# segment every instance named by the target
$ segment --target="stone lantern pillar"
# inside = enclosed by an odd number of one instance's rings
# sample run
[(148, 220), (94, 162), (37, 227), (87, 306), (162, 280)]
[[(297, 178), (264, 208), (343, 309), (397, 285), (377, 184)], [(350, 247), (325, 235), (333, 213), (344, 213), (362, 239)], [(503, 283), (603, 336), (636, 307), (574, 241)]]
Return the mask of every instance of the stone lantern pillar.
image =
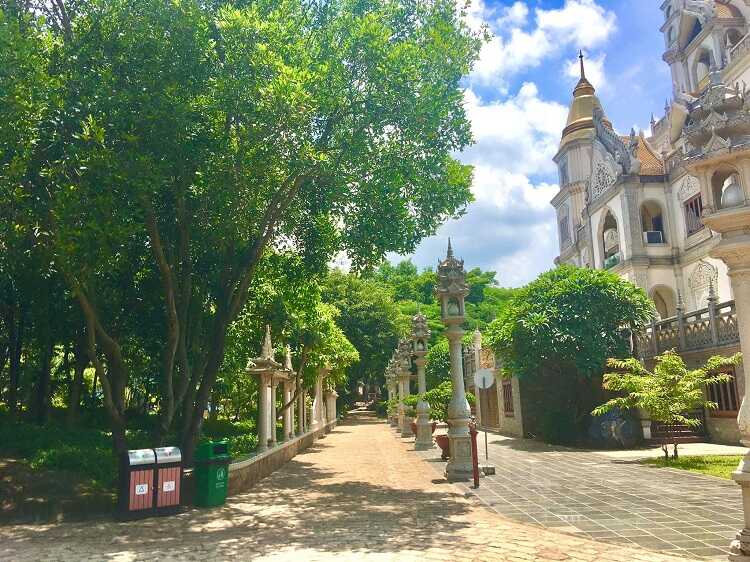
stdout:
[(449, 481), (471, 480), (473, 472), (469, 427), (471, 412), (466, 396), (463, 372), (461, 339), (464, 333), (462, 326), (465, 314), (464, 299), (469, 292), (462, 260), (455, 259), (449, 239), (446, 259), (438, 263), (438, 284), (435, 289), (436, 295), (440, 300), (442, 321), (447, 327), (446, 336), (449, 341), (452, 387), (452, 398), (448, 408), (448, 434), (450, 455), (445, 474)]
[(271, 441), (275, 442), (275, 423), (272, 423), (272, 415), (275, 422), (275, 416), (272, 411), (274, 397), (271, 392), (275, 372), (281, 368), (281, 364), (275, 361), (271, 339), (270, 326), (267, 325), (264, 341), (260, 357), (251, 360), (248, 365), (247, 372), (252, 375), (257, 377), (259, 382), (258, 405), (258, 452), (266, 451)]
[(411, 427), (412, 419), (408, 413), (407, 408), (403, 402), (411, 393), (410, 385), (411, 373), (411, 346), (409, 340), (401, 340), (398, 353), (399, 359), (398, 367), (399, 367), (398, 375), (401, 387), (401, 392), (400, 403), (402, 414), (400, 421), (401, 436), (406, 438), (414, 435)]
[(330, 371), (328, 368), (321, 368), (318, 373), (315, 381), (313, 405), (312, 420), (311, 429), (314, 431), (324, 426), (325, 424), (324, 414), (325, 408), (323, 392), (323, 381)]
[[(389, 362), (386, 368), (385, 378), (386, 380), (389, 401), (399, 398), (397, 384), (398, 386), (396, 374), (394, 368), (393, 357)], [(390, 411), (387, 414), (390, 425), (395, 428), (398, 427), (398, 416), (396, 412)]]
[(434, 447), (429, 412), (429, 405), (424, 398), (426, 391), (425, 366), (426, 361), (425, 358), (427, 351), (427, 343), (430, 333), (427, 324), (427, 320), (425, 316), (419, 313), (412, 320), (412, 341), (414, 360), (417, 370), (418, 392), (420, 397), (417, 403), (417, 434), (415, 442), (415, 448), (421, 450), (428, 449)]
[[(689, 172), (700, 179), (703, 208), (702, 223), (721, 235), (721, 240), (711, 251), (711, 255), (726, 262), (736, 306), (741, 350), (750, 355), (750, 154), (745, 140), (750, 133), (750, 92), (722, 83), (721, 73), (715, 70), (710, 73), (710, 84), (697, 101), (687, 104), (688, 116), (682, 133), (687, 145), (692, 148), (683, 162)], [(744, 513), (744, 526), (731, 545), (729, 559), (736, 562), (750, 562), (750, 452), (748, 452), (732, 475), (733, 480), (741, 487)], [(739, 385), (743, 399), (737, 419), (743, 445), (750, 447), (750, 369), (744, 367), (744, 384)]]
[(283, 385), (283, 405), (289, 405), (283, 414), (284, 441), (294, 438), (294, 427), (295, 405), (289, 403), (292, 399), (294, 393), (295, 387), (293, 379), (294, 373), (292, 364), (291, 349), (287, 344), (284, 365), (284, 371), (287, 377)]

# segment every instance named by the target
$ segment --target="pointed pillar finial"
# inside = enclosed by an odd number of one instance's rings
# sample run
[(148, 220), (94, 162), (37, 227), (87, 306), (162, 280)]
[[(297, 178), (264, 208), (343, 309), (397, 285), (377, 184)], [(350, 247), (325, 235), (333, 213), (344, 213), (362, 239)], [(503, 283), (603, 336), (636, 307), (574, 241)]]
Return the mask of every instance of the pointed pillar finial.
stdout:
[(580, 62), (580, 71), (581, 79), (585, 78), (584, 57), (582, 50), (579, 50), (579, 55), (578, 55)]
[(453, 255), (453, 251), (452, 246), (451, 239), (449, 236), (448, 241), (447, 257), (452, 259)]

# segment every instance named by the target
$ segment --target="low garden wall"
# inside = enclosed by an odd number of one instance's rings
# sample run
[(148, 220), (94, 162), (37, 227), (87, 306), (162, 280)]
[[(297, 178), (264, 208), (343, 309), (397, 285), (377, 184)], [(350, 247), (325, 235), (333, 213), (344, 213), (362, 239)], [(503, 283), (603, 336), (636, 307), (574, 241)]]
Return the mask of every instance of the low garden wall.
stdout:
[(230, 496), (244, 492), (253, 487), (256, 483), (281, 467), (295, 456), (309, 447), (318, 439), (324, 436), (336, 426), (335, 420), (314, 431), (310, 431), (291, 440), (279, 444), (273, 448), (245, 459), (234, 462), (229, 465), (229, 488), (228, 492)]

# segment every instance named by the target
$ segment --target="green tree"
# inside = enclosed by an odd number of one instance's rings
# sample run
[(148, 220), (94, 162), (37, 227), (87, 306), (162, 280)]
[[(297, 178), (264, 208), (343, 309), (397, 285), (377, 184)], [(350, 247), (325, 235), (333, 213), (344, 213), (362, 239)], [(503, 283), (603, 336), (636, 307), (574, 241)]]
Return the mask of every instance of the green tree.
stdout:
[[(312, 5), (298, 0), (264, 0), (252, 3), (138, 0), (79, 2), (58, 25), (47, 26), (32, 10), (24, 15), (26, 47), (53, 35), (48, 52), (41, 51), (42, 69), (55, 102), (28, 112), (29, 149), (35, 166), (15, 182), (14, 199), (40, 194), (22, 223), (43, 225), (56, 265), (81, 308), (86, 326), (87, 350), (101, 384), (117, 451), (125, 450), (126, 394), (137, 364), (155, 381), (163, 436), (181, 411), (182, 445), (189, 463), (213, 385), (222, 371), (229, 331), (258, 285), (263, 261), (269, 254), (293, 251), (301, 256), (299, 275), (318, 275), (337, 252), (346, 250), (357, 270), (380, 262), (387, 251), (407, 253), (448, 218), (460, 214), (470, 197), (471, 170), (450, 157), (472, 141), (459, 83), (477, 57), (480, 44), (452, 0), (436, 0), (425, 3), (337, 0)], [(14, 134), (3, 121), (1, 139)]]
[[(624, 360), (610, 359), (607, 366), (614, 371), (604, 374), (603, 387), (607, 390), (625, 395), (613, 398), (593, 410), (593, 415), (602, 415), (616, 408), (623, 410), (639, 408), (645, 411), (652, 420), (664, 423), (668, 426), (679, 425), (697, 427), (701, 425), (701, 420), (686, 416), (686, 412), (699, 408), (714, 409), (718, 407), (716, 403), (706, 399), (705, 391), (708, 386), (728, 381), (733, 377), (720, 371), (724, 368), (734, 366), (742, 363), (742, 354), (738, 353), (730, 357), (716, 356), (711, 357), (702, 368), (691, 370), (687, 369), (684, 361), (676, 351), (670, 350), (656, 357), (654, 371), (648, 371), (638, 359), (631, 358)], [(675, 433), (672, 433), (673, 445), (673, 458), (678, 458), (678, 445)], [(666, 460), (669, 460), (668, 443), (663, 443), (662, 447)]]
[(425, 371), (426, 385), (428, 390), (436, 387), (445, 381), (450, 380), (450, 360), (449, 343), (447, 339), (443, 338), (429, 348), (426, 356)]
[(400, 313), (395, 303), (392, 290), (371, 278), (363, 278), (353, 274), (346, 274), (336, 269), (329, 273), (323, 286), (323, 299), (334, 306), (339, 310), (338, 323), (348, 339), (355, 346), (362, 360), (355, 363), (349, 368), (349, 383), (354, 386), (360, 382), (382, 385), (384, 371), (393, 350), (402, 336), (406, 333), (400, 321)]
[(544, 408), (543, 417), (565, 416), (565, 420), (547, 421), (542, 426), (560, 425), (564, 421), (572, 428), (579, 428), (590, 412), (598, 398), (595, 386), (591, 384), (592, 377), (601, 375), (609, 357), (626, 357), (630, 352), (630, 333), (644, 328), (653, 316), (653, 304), (643, 290), (611, 272), (565, 265), (546, 272), (514, 294), (498, 318), (492, 322), (486, 332), (486, 342), (493, 348), (506, 376), (512, 374), (528, 381), (527, 390), (533, 385), (542, 388), (545, 399), (552, 402)]

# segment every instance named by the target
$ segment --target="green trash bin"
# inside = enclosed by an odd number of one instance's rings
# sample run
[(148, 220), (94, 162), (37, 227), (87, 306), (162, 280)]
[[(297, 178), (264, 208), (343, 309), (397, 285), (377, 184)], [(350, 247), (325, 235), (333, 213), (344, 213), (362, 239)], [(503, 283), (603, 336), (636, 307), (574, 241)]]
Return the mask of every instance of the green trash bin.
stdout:
[(228, 489), (229, 473), (228, 466), (231, 460), (228, 451), (228, 445), (226, 441), (208, 441), (198, 445), (195, 456), (194, 469), (195, 486), (194, 501), (195, 505), (201, 507), (210, 507), (222, 505), (226, 499)]

